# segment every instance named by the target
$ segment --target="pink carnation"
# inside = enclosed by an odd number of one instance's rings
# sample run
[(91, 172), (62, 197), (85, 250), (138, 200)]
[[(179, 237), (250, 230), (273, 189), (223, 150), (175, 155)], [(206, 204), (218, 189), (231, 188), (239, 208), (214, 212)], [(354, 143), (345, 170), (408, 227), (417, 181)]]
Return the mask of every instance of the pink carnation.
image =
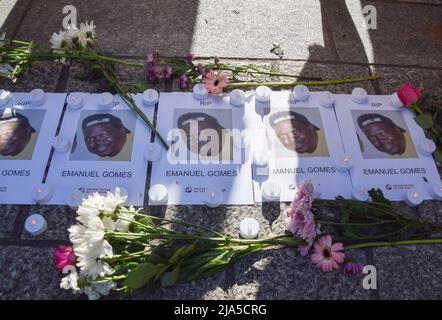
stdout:
[(307, 245), (300, 246), (300, 251), (303, 256), (307, 255), (308, 252), (316, 238), (320, 233), (319, 228), (315, 222), (313, 213), (312, 213), (311, 209), (313, 198), (314, 187), (311, 181), (304, 181), (299, 186), (298, 191), (289, 209), (288, 214), (290, 221), (288, 228), (293, 234), (295, 236), (305, 241)]
[(317, 266), (321, 268), (325, 272), (329, 272), (339, 268), (339, 264), (343, 263), (345, 254), (339, 251), (345, 250), (342, 243), (338, 243), (332, 244), (332, 239), (330, 235), (325, 235), (318, 239), (314, 245), (314, 251), (311, 257), (311, 261)]
[(223, 89), (229, 82), (229, 80), (227, 74), (219, 70), (217, 74), (212, 70), (211, 70), (207, 73), (204, 81), (204, 85), (207, 91), (213, 95), (217, 95), (222, 93)]

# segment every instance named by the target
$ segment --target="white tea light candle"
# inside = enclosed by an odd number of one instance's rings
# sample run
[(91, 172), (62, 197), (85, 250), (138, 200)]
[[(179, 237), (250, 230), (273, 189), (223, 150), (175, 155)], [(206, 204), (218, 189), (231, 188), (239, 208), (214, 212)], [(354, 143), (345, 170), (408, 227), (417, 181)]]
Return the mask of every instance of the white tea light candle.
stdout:
[(221, 190), (217, 189), (211, 189), (206, 192), (204, 203), (207, 206), (211, 208), (215, 208), (219, 206), (223, 203), (223, 193)]
[(37, 186), (33, 194), (33, 200), (37, 202), (38, 203), (45, 203), (50, 200), (50, 199), (52, 196), (52, 190), (50, 186), (45, 184), (41, 184)]
[(55, 140), (53, 146), (55, 151), (59, 153), (63, 153), (69, 151), (72, 145), (71, 141), (70, 140), (67, 136), (63, 135), (59, 135), (55, 137)]
[(261, 150), (258, 150), (254, 152), (253, 157), (253, 162), (255, 165), (256, 166), (260, 167), (264, 167), (268, 165), (268, 161), (269, 161), (267, 153)]
[(294, 99), (301, 101), (306, 101), (309, 97), (309, 90), (306, 86), (302, 85), (298, 85), (294, 87), (292, 94)]
[(280, 200), (281, 188), (279, 185), (273, 182), (268, 181), (263, 184), (261, 191), (263, 199), (269, 201), (278, 201)]
[(251, 143), (251, 133), (247, 130), (245, 130), (241, 132), (241, 135), (233, 137), (233, 141), (236, 148), (240, 149), (244, 149), (249, 147)]
[(11, 93), (10, 92), (6, 90), (0, 89), (0, 106), (4, 106), (5, 105), (9, 102), (11, 95)]
[(436, 150), (436, 144), (430, 139), (423, 139), (420, 143), (418, 148), (421, 155), (427, 156), (431, 156)]
[(368, 99), (368, 94), (366, 90), (358, 87), (359, 88), (354, 88), (351, 95), (351, 99), (356, 103), (361, 104), (366, 103)]
[(411, 207), (414, 207), (419, 205), (423, 202), (423, 198), (421, 193), (414, 189), (410, 189), (406, 194), (405, 200), (407, 204)]
[(101, 108), (106, 109), (110, 109), (114, 107), (114, 97), (111, 93), (107, 92), (103, 93), (101, 93), (98, 97), (98, 104)]
[(199, 83), (195, 85), (194, 84), (193, 90), (192, 88), (194, 98), (198, 100), (202, 100), (206, 99), (209, 95), (209, 94), (203, 83)]
[(68, 196), (66, 201), (68, 206), (72, 209), (76, 210), (81, 203), (82, 203), (84, 196), (83, 192), (82, 192), (79, 190), (72, 190), (74, 191), (70, 192)]
[(255, 91), (255, 100), (263, 103), (270, 101), (271, 97), (272, 90), (269, 87), (265, 86), (258, 86)]
[(258, 237), (259, 231), (260, 226), (257, 220), (253, 218), (244, 218), (240, 223), (240, 234), (242, 238), (247, 239), (254, 239)]
[(397, 92), (390, 96), (389, 104), (393, 107), (399, 109), (403, 107), (404, 106), (397, 93)]
[(442, 184), (434, 184), (432, 188), (432, 195), (434, 199), (438, 200), (442, 200)]
[(44, 104), (46, 101), (46, 93), (41, 89), (35, 89), (30, 92), (30, 101), (32, 105), (37, 106)]
[(154, 106), (159, 100), (159, 92), (153, 89), (148, 89), (144, 91), (142, 95), (143, 103), (146, 106)]
[(338, 156), (334, 158), (334, 164), (337, 170), (342, 172), (346, 172), (347, 171), (353, 167), (353, 162), (350, 158), (348, 154), (344, 154), (343, 156)]
[(153, 186), (149, 190), (148, 194), (149, 198), (149, 204), (156, 205), (162, 205), (167, 204), (168, 196), (168, 192), (166, 186), (165, 186), (161, 184), (157, 184)]
[(34, 236), (37, 236), (41, 234), (45, 231), (47, 227), (47, 223), (44, 217), (38, 214), (33, 214), (27, 218), (25, 222), (25, 230), (30, 234)]
[(320, 93), (319, 103), (320, 105), (321, 106), (325, 108), (330, 108), (333, 106), (334, 102), (335, 101), (334, 96), (331, 92), (327, 91)]
[(149, 143), (146, 147), (145, 149), (144, 156), (147, 161), (155, 162), (156, 161), (160, 160), (162, 155), (162, 148), (158, 145), (155, 143)]
[(76, 110), (82, 108), (84, 105), (84, 100), (81, 94), (76, 93), (72, 93), (68, 95), (67, 101), (68, 107), (74, 110)]
[(370, 198), (367, 188), (366, 188), (362, 186), (357, 186), (355, 187), (354, 187), (352, 192), (353, 194), (353, 198), (359, 201), (368, 201)]
[(235, 89), (230, 92), (230, 104), (236, 107), (240, 107), (244, 106), (246, 99), (246, 97), (244, 91), (240, 89)]

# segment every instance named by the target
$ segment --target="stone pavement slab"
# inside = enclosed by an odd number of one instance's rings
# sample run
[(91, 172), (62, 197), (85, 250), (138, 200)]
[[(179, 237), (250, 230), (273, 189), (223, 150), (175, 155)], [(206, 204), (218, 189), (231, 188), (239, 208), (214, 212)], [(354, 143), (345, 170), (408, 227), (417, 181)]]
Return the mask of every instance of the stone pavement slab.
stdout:
[(8, 238), (10, 237), (14, 227), (14, 223), (19, 211), (19, 206), (13, 205), (1, 205), (0, 208), (0, 238)]
[(28, 299), (32, 300), (37, 299), (49, 299), (53, 300), (60, 299), (75, 299), (75, 296), (70, 292), (59, 288), (59, 284), (60, 278), (58, 277), (54, 267), (52, 255), (53, 248), (40, 248), (17, 246), (0, 246), (0, 299)]
[(271, 1), (244, 1), (232, 0), (214, 1), (206, 0), (194, 1), (190, 0), (180, 1), (167, 0), (159, 2), (150, 0), (118, 1), (95, 2), (92, 7), (90, 1), (80, 0), (71, 1), (65, 0), (52, 1), (50, 7), (45, 0), (34, 0), (32, 7), (26, 15), (17, 34), (18, 39), (32, 40), (40, 44), (47, 44), (51, 34), (62, 28), (62, 8), (69, 3), (78, 9), (78, 22), (93, 20), (97, 26), (101, 46), (105, 52), (118, 55), (143, 56), (156, 49), (168, 55), (185, 55), (191, 52), (199, 56), (245, 57), (250, 58), (276, 58), (269, 52), (274, 42), (281, 43), (287, 58), (305, 59), (309, 58), (309, 47), (315, 45), (326, 47), (317, 58), (332, 60), (331, 45), (323, 31), (325, 27), (321, 18), (320, 1), (298, 0), (295, 5), (291, 0)]
[(27, 70), (26, 74), (19, 79), (14, 83), (8, 79), (0, 78), (0, 88), (11, 91), (16, 92), (28, 92), (36, 88), (40, 88), (48, 92), (55, 92), (59, 78), (63, 66), (52, 62), (35, 62), (29, 70)]
[[(421, 4), (417, 5), (403, 2), (393, 1), (386, 2), (362, 0), (360, 5), (358, 1), (351, 2), (340, 0), (326, 0), (325, 5), (330, 28), (339, 58), (343, 61), (349, 62), (403, 65), (432, 66), (439, 67), (442, 60), (442, 35), (440, 31), (442, 27), (441, 17), (442, 13), (442, 6), (437, 6)], [(361, 25), (361, 6), (375, 5), (377, 13), (377, 30), (368, 30)], [(358, 24), (355, 28), (354, 17), (359, 17)], [(346, 7), (345, 2), (350, 3), (350, 9)], [(372, 57), (373, 61), (369, 61)]]
[(4, 33), (6, 34), (8, 38), (14, 38), (17, 30), (21, 23), (22, 19), (32, 4), (32, 0), (1, 0), (0, 7), (0, 35)]
[[(425, 94), (437, 97), (442, 100), (442, 69), (426, 68), (412, 68), (390, 67), (376, 66), (372, 68), (375, 73), (383, 76), (383, 78), (378, 80), (381, 94), (390, 94), (394, 92), (406, 82), (411, 82), (420, 87), (423, 88)], [(433, 99), (430, 103), (441, 103), (441, 100), (435, 101)]]
[(440, 266), (442, 262), (442, 245), (433, 245), (431, 246), (410, 246), (373, 248), (374, 264), (377, 270), (377, 275), (378, 293), (380, 299), (442, 299), (442, 270)]
[[(347, 278), (340, 272), (324, 273), (312, 265), (308, 257), (303, 257), (293, 248), (277, 250), (271, 250), (255, 254), (244, 258), (235, 265), (235, 274), (234, 283), (228, 291), (230, 299), (299, 299), (303, 300), (318, 299), (371, 299), (371, 292), (362, 288), (362, 277)], [(366, 258), (363, 250), (349, 253), (355, 261), (365, 264)]]

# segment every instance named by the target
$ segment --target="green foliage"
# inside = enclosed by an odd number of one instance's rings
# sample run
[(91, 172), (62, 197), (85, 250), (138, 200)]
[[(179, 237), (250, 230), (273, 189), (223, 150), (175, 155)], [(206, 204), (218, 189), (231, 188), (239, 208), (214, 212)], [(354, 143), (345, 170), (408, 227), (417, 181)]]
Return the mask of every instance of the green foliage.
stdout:
[(368, 192), (373, 202), (385, 205), (390, 208), (392, 207), (392, 202), (385, 198), (385, 197), (380, 189), (375, 189), (373, 188), (368, 191)]
[(157, 266), (151, 263), (146, 262), (146, 263), (139, 264), (136, 268), (129, 272), (124, 282), (124, 285), (132, 289), (137, 289), (141, 288), (147, 284), (148, 284), (151, 279), (156, 275), (157, 271)]
[(424, 129), (430, 129), (432, 128), (434, 124), (432, 115), (427, 113), (422, 113), (424, 114), (418, 114), (420, 115), (416, 116), (415, 120), (418, 125)]

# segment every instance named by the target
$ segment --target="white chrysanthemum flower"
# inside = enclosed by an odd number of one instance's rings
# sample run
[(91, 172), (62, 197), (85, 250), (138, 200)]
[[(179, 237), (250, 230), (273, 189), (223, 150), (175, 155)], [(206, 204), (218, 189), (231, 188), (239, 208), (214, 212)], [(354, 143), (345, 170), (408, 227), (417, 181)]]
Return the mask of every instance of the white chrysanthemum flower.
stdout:
[(60, 30), (59, 33), (53, 33), (50, 40), (51, 46), (51, 48), (57, 49), (64, 48), (69, 48), (71, 43), (71, 40), (67, 32), (62, 30)]
[(60, 288), (62, 288), (66, 290), (70, 290), (71, 289), (75, 292), (79, 292), (80, 290), (78, 286), (78, 274), (76, 271), (75, 267), (70, 266), (73, 268), (69, 268), (68, 273), (69, 273), (67, 276), (63, 277), (60, 283)]
[(125, 212), (119, 212), (118, 214), (118, 218), (115, 224), (115, 230), (118, 231), (123, 232), (127, 232), (129, 229), (130, 223), (135, 220), (134, 219), (134, 213), (137, 213), (141, 209), (135, 210), (132, 206), (128, 209), (123, 207), (120, 209), (123, 211), (128, 211), (133, 212), (133, 213)]
[(87, 48), (88, 44), (89, 44), (89, 40), (85, 34), (80, 32), (78, 35), (78, 41), (81, 46), (81, 47), (86, 48)]
[(91, 41), (95, 40), (96, 36), (96, 26), (95, 26), (93, 21), (92, 20), (89, 24), (88, 22), (82, 23), (80, 25), (80, 33), (84, 34), (86, 38), (91, 40)]
[(108, 295), (110, 291), (116, 287), (116, 285), (113, 281), (109, 280), (110, 281), (96, 283), (92, 283), (88, 286), (84, 288), (84, 292), (88, 297), (89, 300), (96, 300), (100, 298), (100, 296)]
[(111, 232), (115, 231), (116, 223), (111, 217), (103, 217), (101, 220), (104, 227), (106, 231), (111, 231)]
[(88, 286), (84, 288), (84, 292), (88, 297), (89, 300), (98, 300), (100, 297), (99, 293), (96, 292), (92, 287), (93, 286)]
[[(113, 273), (113, 269), (102, 259), (106, 257), (113, 257), (113, 249), (111, 245), (105, 238), (106, 232), (121, 231), (127, 231), (136, 211), (132, 206), (128, 209), (121, 207), (121, 211), (129, 211), (131, 212), (118, 213), (115, 210), (126, 202), (127, 196), (121, 194), (118, 187), (114, 193), (108, 193), (106, 197), (96, 193), (83, 200), (77, 211), (77, 220), (80, 224), (74, 225), (69, 228), (70, 239), (73, 245), (73, 249), (77, 260), (77, 266), (80, 270), (80, 276), (89, 279), (93, 279), (102, 278)], [(100, 286), (98, 289), (90, 288), (84, 292), (95, 299), (97, 290), (100, 295), (111, 290), (106, 287)], [(63, 285), (68, 286), (68, 279), (63, 281)], [(117, 217), (113, 217), (114, 212), (118, 214)], [(105, 211), (112, 215), (104, 215)]]
[(71, 25), (70, 27), (66, 29), (66, 33), (68, 38), (72, 40), (74, 38), (78, 37), (79, 31), (79, 29), (75, 26)]

